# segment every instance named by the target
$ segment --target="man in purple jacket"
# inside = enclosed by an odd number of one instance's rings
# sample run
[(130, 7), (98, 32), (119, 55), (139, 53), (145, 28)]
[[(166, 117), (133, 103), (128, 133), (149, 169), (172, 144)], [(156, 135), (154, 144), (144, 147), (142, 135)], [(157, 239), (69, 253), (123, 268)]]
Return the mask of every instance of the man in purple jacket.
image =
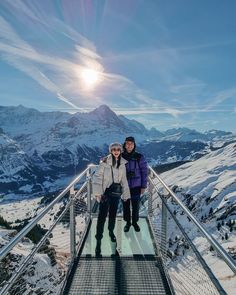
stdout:
[(140, 232), (140, 228), (137, 223), (139, 219), (139, 209), (140, 197), (144, 192), (147, 186), (147, 176), (148, 174), (147, 163), (143, 155), (135, 151), (136, 147), (135, 141), (134, 137), (131, 136), (126, 138), (123, 146), (124, 152), (122, 153), (122, 157), (127, 160), (126, 166), (127, 178), (130, 190), (131, 197), (132, 198), (123, 203), (123, 217), (126, 222), (126, 224), (124, 228), (124, 232), (128, 232), (130, 228), (131, 224), (131, 217), (130, 202), (132, 205), (132, 224), (136, 232)]

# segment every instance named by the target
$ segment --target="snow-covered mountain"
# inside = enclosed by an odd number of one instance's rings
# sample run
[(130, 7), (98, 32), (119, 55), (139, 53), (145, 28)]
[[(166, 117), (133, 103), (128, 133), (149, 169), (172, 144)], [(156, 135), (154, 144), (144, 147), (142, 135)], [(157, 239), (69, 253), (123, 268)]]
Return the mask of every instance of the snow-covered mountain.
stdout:
[(57, 122), (61, 122), (67, 119), (71, 116), (69, 113), (61, 112), (40, 112), (37, 110), (31, 108), (27, 108), (21, 105), (15, 107), (11, 106), (7, 107), (3, 106), (0, 106), (0, 125), (4, 132), (8, 134), (13, 137), (35, 133), (44, 131), (55, 125)]
[(210, 130), (203, 133), (197, 131), (192, 129), (184, 128), (172, 128), (174, 129), (169, 129), (164, 132), (163, 133), (162, 140), (175, 141), (189, 142), (190, 141), (198, 141), (208, 143), (210, 142), (216, 144), (220, 145), (219, 141), (220, 142), (225, 142), (236, 141), (236, 135), (232, 134), (231, 132), (227, 132), (218, 130)]
[(99, 159), (107, 153), (109, 143), (115, 141), (123, 142), (126, 136), (134, 136), (139, 146), (139, 150), (145, 154), (149, 162), (153, 164), (180, 161), (193, 160), (198, 158), (210, 150), (209, 137), (213, 141), (217, 137), (219, 141), (217, 148), (233, 138), (233, 134), (216, 131), (209, 132), (209, 136), (186, 128), (169, 130), (165, 132), (161, 132), (153, 128), (149, 130), (140, 123), (134, 120), (130, 120), (122, 115), (118, 116), (107, 106), (103, 105), (92, 111), (87, 113), (43, 112), (21, 106), (15, 107), (0, 107), (0, 116), (1, 138), (0, 147), (1, 151), (0, 166), (0, 179), (1, 185), (0, 194), (25, 194), (46, 193), (63, 187), (68, 179), (76, 175), (91, 162), (98, 163)]
[(88, 113), (77, 113), (73, 114), (57, 112), (42, 112), (32, 109), (28, 109), (22, 106), (14, 107), (0, 107), (0, 125), (4, 132), (19, 142), (26, 152), (30, 154), (34, 152), (35, 146), (42, 151), (50, 149), (62, 149), (66, 146), (68, 148), (73, 149), (77, 148), (77, 144), (84, 145), (91, 147), (103, 147), (105, 143), (110, 142), (110, 140), (123, 140), (127, 134), (134, 134), (138, 140), (145, 140), (148, 131), (143, 125), (133, 120), (124, 120), (124, 117), (118, 117), (107, 105), (103, 105), (93, 111)]
[(2, 132), (0, 134), (0, 174), (1, 192), (8, 191), (18, 191), (22, 193), (33, 193), (42, 187), (41, 186), (43, 172), (34, 164), (33, 164), (30, 158), (21, 148), (17, 142), (10, 138)]
[[(184, 201), (191, 196), (191, 201), (188, 200), (188, 205), (200, 219), (211, 218), (208, 219), (215, 218), (220, 219), (230, 218), (230, 216), (236, 216), (236, 144), (232, 143), (225, 147), (211, 152), (197, 160), (196, 161), (187, 163), (162, 174), (162, 176), (170, 186), (174, 186), (177, 193)], [(211, 211), (210, 217), (209, 211)]]
[(32, 154), (35, 146), (45, 147), (47, 150), (49, 145), (53, 148), (61, 148), (61, 145), (67, 146), (75, 141), (81, 145), (86, 145), (90, 147), (101, 147), (113, 140), (118, 140), (123, 141), (125, 136), (132, 134), (140, 142), (147, 140), (189, 141), (200, 141), (207, 142), (216, 139), (236, 139), (232, 133), (228, 132), (213, 130), (203, 133), (198, 132), (187, 128), (170, 129), (164, 132), (160, 132), (154, 128), (148, 129), (140, 123), (134, 120), (130, 120), (122, 115), (117, 116), (108, 106), (103, 105), (88, 113), (78, 113), (73, 114), (62, 112), (40, 112), (34, 109), (27, 108), (20, 105), (17, 107), (6, 107), (0, 106), (0, 126), (6, 134), (21, 144), (25, 151)]

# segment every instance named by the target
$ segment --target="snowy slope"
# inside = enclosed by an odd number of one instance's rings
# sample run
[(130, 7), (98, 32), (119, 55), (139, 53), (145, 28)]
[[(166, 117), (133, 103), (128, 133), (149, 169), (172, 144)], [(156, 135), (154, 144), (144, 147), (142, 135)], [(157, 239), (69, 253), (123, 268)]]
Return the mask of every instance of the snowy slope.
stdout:
[(0, 161), (0, 172), (2, 180), (3, 180), (2, 175), (11, 173), (11, 176), (14, 177), (14, 174), (26, 168), (26, 164), (28, 160), (27, 156), (25, 153), (16, 142), (9, 137), (3, 133), (0, 133), (0, 156), (1, 154)]
[[(41, 253), (37, 253), (34, 258), (32, 264), (26, 268), (25, 274), (21, 277), (20, 281), (13, 286), (12, 293), (15, 287), (15, 294), (20, 294), (24, 295), (33, 294), (52, 294), (59, 294), (60, 289), (62, 282), (64, 278), (64, 269), (57, 265), (53, 265), (52, 261), (47, 254), (44, 254), (42, 250)], [(34, 245), (28, 238), (24, 238), (22, 241), (15, 246), (11, 252), (10, 256), (6, 257), (1, 263), (1, 272), (0, 283), (4, 282), (5, 280), (9, 279), (9, 275), (17, 268), (21, 261), (25, 259), (33, 249)], [(17, 233), (12, 230), (5, 230), (0, 227), (0, 247), (8, 243), (11, 238)]]
[(15, 107), (10, 107), (0, 106), (0, 125), (2, 129), (12, 137), (30, 134), (42, 131), (49, 128), (53, 126), (58, 122), (61, 122), (67, 119), (71, 116), (69, 113), (61, 112), (40, 112), (35, 109), (27, 108), (21, 105)]
[[(185, 194), (191, 194), (193, 198), (191, 204), (195, 204), (195, 213), (201, 217), (203, 214), (208, 214), (211, 207), (214, 207), (213, 216), (220, 218), (223, 216), (228, 217), (232, 214), (236, 214), (236, 146), (235, 142), (225, 147), (212, 152), (193, 162), (185, 164), (168, 172), (163, 173), (162, 176), (170, 186), (176, 185), (181, 190), (180, 194), (183, 198)], [(235, 211), (229, 212), (234, 209)]]
[(20, 191), (23, 193), (31, 193), (39, 184), (43, 180), (39, 176), (41, 173), (40, 169), (33, 164), (30, 158), (22, 149), (17, 142), (12, 139), (4, 133), (0, 133), (0, 181), (1, 185), (0, 190), (0, 196), (4, 191), (11, 190)]
[[(37, 252), (29, 266), (27, 266), (25, 273), (21, 276), (19, 284), (15, 284), (17, 291), (15, 294), (22, 294), (26, 295), (33, 294), (59, 294), (61, 289), (65, 274), (68, 268), (70, 257), (70, 240), (69, 215), (65, 215), (63, 219), (55, 226), (45, 242)], [(35, 217), (42, 210), (47, 206), (45, 199), (39, 198), (31, 200), (24, 200), (17, 202), (0, 205), (0, 216), (2, 217), (13, 226), (21, 225)], [(10, 274), (17, 269), (20, 263), (28, 256), (35, 246), (32, 241), (25, 237), (12, 249), (10, 253), (0, 264), (0, 290), (4, 281), (8, 279)], [(54, 205), (52, 209), (42, 218), (38, 224), (45, 230), (52, 226), (60, 211), (64, 208), (65, 204), (63, 201)], [(0, 248), (16, 235), (16, 230), (7, 230), (0, 227)], [(76, 215), (76, 242), (80, 240), (82, 232), (85, 226), (85, 222), (83, 214)]]
[(203, 133), (197, 131), (192, 129), (184, 128), (172, 128), (174, 129), (169, 129), (164, 132), (163, 131), (163, 135), (162, 140), (176, 141), (185, 142), (194, 141), (207, 142), (211, 142), (218, 146), (222, 146), (222, 142), (225, 143), (225, 142), (236, 141), (236, 135), (230, 132), (228, 132), (217, 130), (212, 130), (206, 131)]

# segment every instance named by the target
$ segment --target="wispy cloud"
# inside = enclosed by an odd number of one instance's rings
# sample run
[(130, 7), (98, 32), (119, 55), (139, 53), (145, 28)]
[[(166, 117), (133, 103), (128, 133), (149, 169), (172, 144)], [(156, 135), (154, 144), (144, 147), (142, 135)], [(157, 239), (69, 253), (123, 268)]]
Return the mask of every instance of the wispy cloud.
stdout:
[(178, 46), (174, 47), (168, 46), (164, 46), (157, 48), (150, 47), (150, 48), (143, 49), (143, 48), (126, 52), (120, 53), (111, 53), (106, 56), (107, 61), (117, 61), (115, 62), (129, 61), (143, 59), (151, 59), (153, 60), (158, 58), (159, 57), (163, 57), (163, 55), (168, 56), (173, 56), (180, 53), (187, 51), (194, 52), (192, 51), (197, 51), (201, 49), (205, 49), (215, 47), (228, 46), (236, 44), (236, 40), (226, 40), (226, 41), (207, 43), (188, 45), (190, 46)]
[[(13, 66), (26, 74), (44, 88), (51, 92), (60, 100), (66, 103), (68, 107), (77, 110), (87, 110), (104, 103), (112, 107), (117, 113), (127, 115), (166, 114), (176, 118), (185, 114), (209, 112), (226, 112), (230, 109), (222, 106), (223, 102), (236, 94), (235, 88), (223, 91), (215, 95), (209, 102), (204, 104), (194, 98), (206, 92), (207, 84), (203, 81), (187, 76), (179, 71), (180, 57), (180, 52), (222, 45), (222, 43), (203, 44), (171, 48), (170, 47), (143, 49), (120, 54), (111, 54), (104, 57), (98, 53), (94, 44), (70, 26), (59, 19), (49, 15), (34, 2), (16, 1), (5, 0), (4, 6), (16, 21), (12, 22), (0, 15), (0, 53), (3, 59)], [(159, 68), (155, 73), (156, 84), (164, 88), (169, 97), (161, 97), (138, 86), (134, 79), (123, 75), (106, 71), (106, 63), (119, 62), (127, 62), (125, 61), (150, 63), (151, 69)], [(17, 29), (17, 23), (25, 23), (30, 20), (33, 24), (28, 28), (29, 32), (37, 34), (37, 29), (46, 34), (59, 43), (61, 42), (54, 38), (58, 35), (71, 41), (71, 48), (64, 54), (60, 44), (56, 52), (52, 54), (45, 48), (40, 48), (35, 44), (23, 38)], [(102, 83), (93, 91), (87, 92), (79, 80), (78, 74), (86, 67), (92, 67), (97, 69), (102, 77)], [(144, 29), (134, 22), (132, 25), (140, 32)], [(149, 78), (153, 79), (151, 73)], [(221, 105), (220, 110), (217, 105)]]
[(175, 94), (181, 94), (185, 93), (190, 94), (196, 94), (196, 90), (197, 91), (201, 90), (206, 87), (206, 83), (205, 83), (201, 81), (190, 81), (187, 83), (174, 85), (170, 85), (170, 92), (174, 93)]
[(26, 74), (33, 79), (38, 82), (41, 86), (55, 94), (59, 99), (67, 103), (73, 107), (78, 109), (78, 107), (66, 98), (63, 94), (62, 90), (54, 83), (41, 71), (37, 65), (38, 63), (56, 66), (59, 61), (62, 62), (61, 60), (57, 60), (51, 57), (39, 54), (35, 49), (26, 42), (21, 39), (14, 31), (8, 23), (0, 16), (0, 36), (2, 41), (0, 41), (0, 50), (4, 59), (9, 63)]
[(212, 97), (211, 101), (208, 105), (206, 109), (206, 110), (210, 110), (215, 107), (219, 105), (222, 105), (223, 102), (230, 99), (234, 99), (235, 102), (236, 100), (236, 87), (232, 87), (234, 88), (226, 89), (224, 90), (219, 92), (213, 97)]
[[(73, 29), (59, 20), (54, 18), (47, 19), (46, 15), (41, 19), (21, 1), (11, 2), (7, 2), (12, 9), (12, 14), (16, 14), (20, 12), (19, 18), (27, 17), (37, 22), (50, 32), (51, 24), (55, 24), (60, 33), (75, 41), (74, 48), (72, 52), (73, 58), (62, 58), (56, 55), (53, 56), (35, 47), (24, 40), (20, 36), (12, 26), (4, 18), (0, 16), (0, 51), (3, 58), (9, 63), (26, 74), (37, 82), (43, 87), (54, 94), (60, 99), (76, 109), (81, 109), (90, 103), (94, 106), (94, 101), (101, 103), (109, 103), (108, 99), (112, 96), (120, 96), (120, 102), (128, 103), (127, 107), (132, 107), (138, 105), (151, 105), (164, 104), (156, 99), (152, 99), (145, 90), (138, 88), (133, 81), (124, 76), (118, 74), (105, 72), (102, 64), (103, 60), (101, 56), (97, 53), (94, 44), (82, 36)], [(89, 92), (85, 91), (79, 81), (78, 74), (84, 67), (92, 67), (101, 72), (103, 80), (102, 86), (98, 88), (96, 92)], [(81, 98), (79, 103), (82, 108), (78, 106), (78, 97)], [(89, 98), (89, 100), (83, 100), (83, 97)], [(113, 100), (112, 104), (117, 104)], [(53, 75), (48, 74), (50, 71)]]
[(217, 109), (207, 110), (203, 108), (181, 107), (182, 108), (174, 107), (176, 108), (156, 107), (147, 107), (145, 108), (134, 108), (130, 109), (114, 108), (113, 109), (116, 113), (124, 115), (136, 115), (140, 114), (144, 115), (147, 114), (169, 114), (176, 118), (180, 115), (186, 114), (201, 113), (209, 113), (214, 112), (212, 113), (218, 112), (219, 113), (232, 112), (232, 110), (225, 108), (221, 109)]

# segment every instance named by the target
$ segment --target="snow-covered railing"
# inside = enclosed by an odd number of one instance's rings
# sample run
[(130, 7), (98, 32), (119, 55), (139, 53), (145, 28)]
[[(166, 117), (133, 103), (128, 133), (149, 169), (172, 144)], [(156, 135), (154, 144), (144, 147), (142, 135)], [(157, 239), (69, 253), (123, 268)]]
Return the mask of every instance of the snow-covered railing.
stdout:
[(156, 172), (149, 166), (148, 209), (148, 216), (149, 220), (157, 246), (157, 250), (162, 259), (165, 270), (167, 275), (170, 279), (176, 294), (229, 294), (233, 294), (234, 285), (236, 280), (236, 265), (233, 259), (204, 227)]
[[(0, 287), (0, 294), (59, 294), (62, 289), (76, 256), (79, 251), (90, 221), (91, 213), (91, 180), (90, 173), (93, 165), (90, 165), (67, 186), (63, 191), (32, 220), (4, 246), (0, 250), (0, 266), (1, 270)], [(29, 235), (30, 239), (25, 236)]]

